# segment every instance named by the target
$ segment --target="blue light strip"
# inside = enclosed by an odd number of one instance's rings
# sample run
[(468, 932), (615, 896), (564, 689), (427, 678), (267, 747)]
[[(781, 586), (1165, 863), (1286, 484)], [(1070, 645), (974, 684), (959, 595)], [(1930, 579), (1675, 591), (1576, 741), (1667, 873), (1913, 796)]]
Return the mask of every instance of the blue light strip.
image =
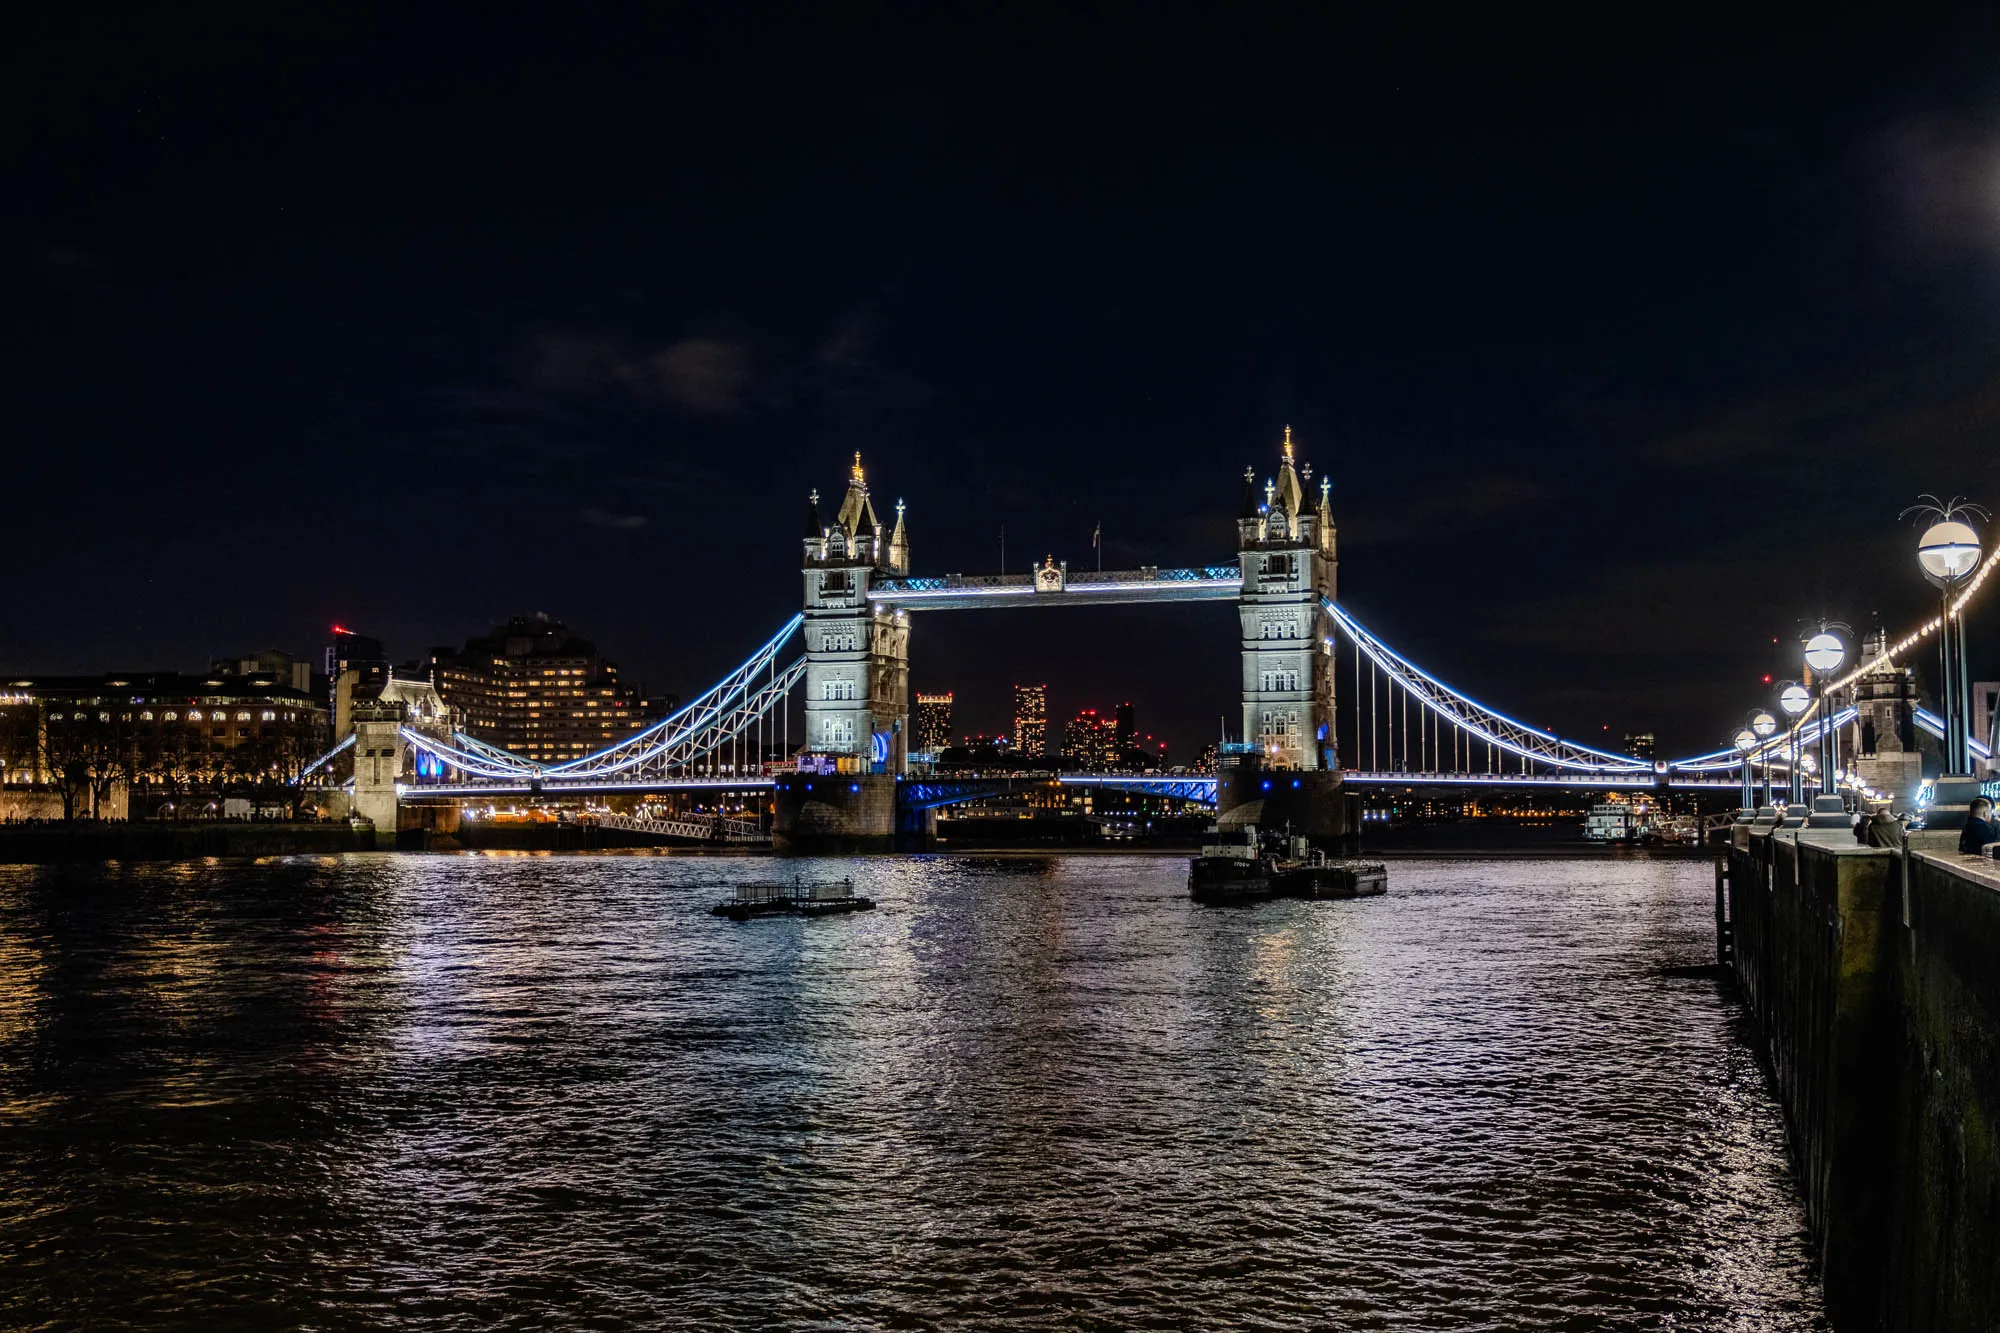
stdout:
[(526, 783), (499, 784), (399, 784), (398, 792), (408, 797), (469, 798), (536, 795), (542, 796), (587, 795), (599, 792), (667, 791), (676, 790), (771, 790), (775, 785), (775, 779), (762, 777), (719, 778), (636, 780), (599, 783), (584, 779), (572, 779), (566, 783), (545, 783), (538, 789)]
[(1163, 600), (1172, 600), (1173, 595), (1192, 590), (1236, 591), (1241, 589), (1241, 578), (1216, 579), (1210, 578), (1163, 579), (1149, 581), (1095, 581), (1079, 577), (1068, 579), (1061, 591), (1039, 592), (1031, 583), (993, 587), (958, 587), (934, 588), (895, 587), (869, 588), (865, 598), (872, 602), (890, 602), (898, 604), (980, 597), (1013, 597), (1029, 605), (1039, 601), (1058, 604), (1066, 594), (1103, 593), (1130, 593), (1142, 595), (1148, 592), (1157, 592)]
[[(1940, 740), (1944, 740), (1944, 721), (1942, 717), (1918, 705), (1914, 710), (1915, 721), (1927, 733)], [(1974, 756), (1984, 760), (1991, 760), (1992, 750), (1969, 731), (1966, 736), (1968, 746)]]
[(452, 735), (454, 745), (471, 753), (485, 755), (491, 760), (504, 766), (514, 766), (520, 768), (524, 773), (534, 771), (536, 765), (503, 748), (492, 745), (462, 732), (454, 731)]
[[(1670, 762), (1669, 769), (1676, 771), (1720, 771), (1738, 768), (1743, 761), (1743, 753), (1732, 749)], [(1788, 750), (1791, 743), (1788, 733), (1780, 733), (1761, 743), (1751, 752), (1753, 764), (1766, 762)], [(1800, 729), (1799, 745), (1817, 743), (1823, 722), (1816, 719)], [(1858, 710), (1851, 706), (1834, 713), (1831, 724), (1836, 730), (1850, 723), (1858, 714)]]
[(1121, 790), (1127, 790), (1213, 804), (1216, 798), (1218, 780), (1214, 778), (1157, 776), (1083, 775), (1062, 775), (1057, 780), (1064, 786), (1092, 786)]
[(297, 779), (302, 779), (328, 763), (335, 757), (355, 744), (356, 736), (351, 731), (350, 734), (324, 754), (300, 771)]
[[(1579, 772), (1546, 774), (1464, 774), (1348, 771), (1341, 776), (1344, 784), (1374, 787), (1416, 786), (1492, 786), (1547, 787), (1587, 790), (1595, 789), (1650, 790), (1659, 784), (1653, 774), (1591, 776)], [(1668, 777), (1667, 786), (1684, 790), (1737, 790), (1740, 785), (1736, 780)]]

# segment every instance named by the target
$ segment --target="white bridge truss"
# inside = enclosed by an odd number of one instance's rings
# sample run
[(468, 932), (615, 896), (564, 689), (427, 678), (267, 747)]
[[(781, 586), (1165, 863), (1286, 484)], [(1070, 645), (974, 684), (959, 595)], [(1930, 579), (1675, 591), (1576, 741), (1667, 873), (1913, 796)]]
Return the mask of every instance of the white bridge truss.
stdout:
[(1531, 763), (1567, 773), (1619, 777), (1652, 776), (1656, 771), (1653, 762), (1589, 747), (1526, 724), (1479, 703), (1420, 669), (1378, 639), (1331, 599), (1322, 599), (1322, 604), (1341, 632), (1353, 643), (1360, 658), (1369, 662), (1394, 685), (1437, 719), (1466, 736), (1483, 742), (1493, 751), (1515, 757), (1523, 774)]

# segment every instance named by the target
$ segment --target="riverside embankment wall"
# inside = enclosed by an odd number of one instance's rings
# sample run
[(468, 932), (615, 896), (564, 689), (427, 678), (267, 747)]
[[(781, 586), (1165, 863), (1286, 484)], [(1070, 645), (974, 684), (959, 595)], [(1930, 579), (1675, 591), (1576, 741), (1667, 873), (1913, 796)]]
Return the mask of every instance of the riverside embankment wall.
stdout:
[(1945, 854), (1862, 848), (1841, 833), (1754, 832), (1740, 826), (1728, 858), (1735, 969), (1757, 1021), (1787, 1119), (1807, 1209), (1819, 1247), (1830, 1316), (1837, 1330), (2000, 1330), (2000, 1161), (1994, 1133), (2000, 1117), (2000, 876), (1991, 862)]
[(347, 823), (154, 823), (104, 824), (90, 823), (0, 826), (0, 864), (46, 864), (114, 860), (178, 860), (198, 858), (322, 854), (371, 849), (376, 845), (372, 832), (358, 833)]

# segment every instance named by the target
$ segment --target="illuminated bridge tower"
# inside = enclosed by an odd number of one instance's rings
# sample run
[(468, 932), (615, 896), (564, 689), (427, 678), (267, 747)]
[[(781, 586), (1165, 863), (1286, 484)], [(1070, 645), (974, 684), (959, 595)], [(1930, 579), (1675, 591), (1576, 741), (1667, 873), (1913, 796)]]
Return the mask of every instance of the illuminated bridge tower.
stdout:
[(908, 614), (868, 600), (872, 580), (909, 573), (909, 550), (902, 503), (897, 503), (894, 528), (885, 532), (876, 515), (858, 452), (843, 501), (831, 524), (822, 521), (817, 491), (810, 498), (804, 540), (805, 750), (827, 771), (816, 778), (787, 779), (779, 785), (775, 830), (780, 844), (865, 845), (892, 838), (895, 831), (895, 778), (905, 770), (908, 747)]
[(1336, 534), (1329, 503), (1330, 482), (1322, 476), (1316, 497), (1309, 495), (1312, 467), (1298, 468), (1288, 427), (1277, 476), (1258, 487), (1254, 470), (1246, 472), (1246, 492), (1237, 522), (1243, 581), (1239, 605), (1242, 647), (1244, 752), (1222, 770), (1218, 809), (1225, 829), (1251, 823), (1274, 830), (1289, 822), (1295, 830), (1326, 840), (1348, 832), (1334, 734), (1334, 627), (1321, 602), (1336, 594)]

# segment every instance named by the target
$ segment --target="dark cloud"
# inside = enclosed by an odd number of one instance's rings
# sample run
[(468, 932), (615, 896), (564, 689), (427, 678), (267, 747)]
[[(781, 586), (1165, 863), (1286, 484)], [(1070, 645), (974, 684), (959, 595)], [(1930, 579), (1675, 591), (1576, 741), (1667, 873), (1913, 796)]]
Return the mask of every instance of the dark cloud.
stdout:
[(627, 374), (634, 391), (662, 397), (688, 411), (708, 415), (733, 415), (744, 408), (744, 394), (753, 379), (749, 355), (741, 344), (703, 337), (680, 340), (637, 363)]
[(649, 520), (645, 515), (616, 513), (597, 508), (584, 508), (578, 515), (581, 522), (588, 526), (619, 531), (631, 531), (644, 528)]
[(530, 387), (547, 392), (577, 394), (616, 389), (643, 400), (670, 405), (692, 415), (731, 416), (741, 412), (754, 377), (749, 350), (740, 343), (712, 337), (689, 337), (652, 351), (635, 350), (624, 339), (603, 335), (571, 333), (545, 333), (534, 340), (528, 352), (525, 380)]

